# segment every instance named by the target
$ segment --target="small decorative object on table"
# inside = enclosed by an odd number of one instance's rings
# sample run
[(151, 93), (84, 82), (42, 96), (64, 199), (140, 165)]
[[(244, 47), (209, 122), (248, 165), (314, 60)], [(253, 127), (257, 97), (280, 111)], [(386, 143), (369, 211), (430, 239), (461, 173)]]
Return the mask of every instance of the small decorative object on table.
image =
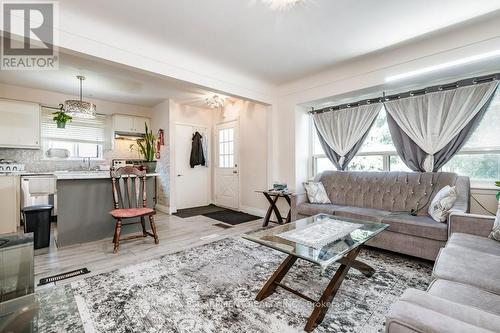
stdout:
[(67, 122), (72, 120), (72, 117), (61, 110), (53, 113), (54, 117), (53, 116), (53, 121), (56, 122), (57, 126), (57, 128), (65, 128), (65, 126)]
[(143, 157), (146, 162), (143, 162), (143, 164), (146, 168), (147, 172), (154, 172), (156, 169), (156, 161), (154, 160), (155, 156), (155, 148), (156, 138), (152, 131), (148, 129), (147, 123), (145, 123), (145, 137), (137, 140), (137, 144), (139, 148), (139, 152)]

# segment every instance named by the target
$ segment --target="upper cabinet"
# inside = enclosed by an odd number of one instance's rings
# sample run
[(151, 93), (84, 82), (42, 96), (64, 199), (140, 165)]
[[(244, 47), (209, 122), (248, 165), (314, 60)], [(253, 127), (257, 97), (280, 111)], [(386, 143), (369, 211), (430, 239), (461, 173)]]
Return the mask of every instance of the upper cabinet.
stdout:
[(115, 114), (113, 117), (113, 131), (116, 132), (130, 133), (145, 134), (145, 122), (150, 128), (150, 120), (149, 118), (134, 116)]
[(0, 147), (11, 148), (21, 148), (40, 149), (40, 117), (41, 109), (39, 104), (34, 103), (3, 99), (0, 99)]

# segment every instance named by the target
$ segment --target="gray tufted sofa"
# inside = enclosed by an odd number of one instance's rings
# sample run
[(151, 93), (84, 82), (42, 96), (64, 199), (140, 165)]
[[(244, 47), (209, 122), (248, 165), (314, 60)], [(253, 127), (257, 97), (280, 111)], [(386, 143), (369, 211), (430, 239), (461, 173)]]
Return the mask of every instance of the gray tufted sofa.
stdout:
[[(296, 195), (292, 201), (292, 220), (321, 213), (386, 223), (390, 225), (388, 229), (367, 243), (368, 245), (431, 260), (435, 260), (440, 248), (444, 246), (449, 236), (448, 224), (434, 221), (427, 213), (428, 207), (434, 195), (446, 185), (457, 186), (459, 197), (451, 212), (463, 213), (469, 210), (469, 200), (470, 182), (468, 177), (460, 177), (453, 173), (385, 172), (366, 172), (326, 171), (316, 176), (315, 181), (322, 182), (324, 186), (332, 204), (312, 204), (308, 202), (306, 194)], [(412, 209), (418, 211), (416, 216), (409, 214)]]

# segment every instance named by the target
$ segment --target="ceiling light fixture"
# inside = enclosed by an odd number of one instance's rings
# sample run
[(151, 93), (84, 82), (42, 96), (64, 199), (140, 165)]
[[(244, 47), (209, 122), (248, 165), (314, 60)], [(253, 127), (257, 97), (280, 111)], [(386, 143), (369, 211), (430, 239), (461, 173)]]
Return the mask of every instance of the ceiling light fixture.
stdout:
[(266, 4), (273, 10), (286, 10), (291, 8), (300, 2), (305, 1), (303, 0), (262, 0), (262, 2)]
[(405, 73), (387, 77), (385, 80), (386, 82), (390, 82), (404, 79), (432, 72), (470, 63), (498, 56), (500, 56), (500, 49), (489, 52), (460, 59), (436, 65), (423, 68)]
[(225, 103), (225, 97), (222, 97), (217, 95), (213, 95), (205, 98), (205, 102), (211, 109), (219, 108), (223, 107)]
[(80, 100), (66, 100), (64, 104), (64, 112), (69, 115), (76, 118), (96, 118), (96, 108), (95, 104), (88, 102), (82, 101), (82, 84), (84, 79), (85, 81), (85, 76), (80, 75), (76, 76), (80, 83)]

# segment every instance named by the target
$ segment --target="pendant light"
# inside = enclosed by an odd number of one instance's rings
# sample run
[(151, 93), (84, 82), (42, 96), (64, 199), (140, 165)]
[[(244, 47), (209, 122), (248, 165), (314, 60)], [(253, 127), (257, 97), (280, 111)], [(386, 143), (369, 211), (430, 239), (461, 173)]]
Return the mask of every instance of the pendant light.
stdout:
[(88, 102), (82, 101), (82, 84), (84, 79), (85, 81), (85, 76), (80, 75), (76, 76), (80, 83), (80, 100), (66, 100), (64, 104), (64, 112), (69, 115), (76, 118), (89, 118), (91, 119), (96, 117), (96, 108), (95, 104)]

